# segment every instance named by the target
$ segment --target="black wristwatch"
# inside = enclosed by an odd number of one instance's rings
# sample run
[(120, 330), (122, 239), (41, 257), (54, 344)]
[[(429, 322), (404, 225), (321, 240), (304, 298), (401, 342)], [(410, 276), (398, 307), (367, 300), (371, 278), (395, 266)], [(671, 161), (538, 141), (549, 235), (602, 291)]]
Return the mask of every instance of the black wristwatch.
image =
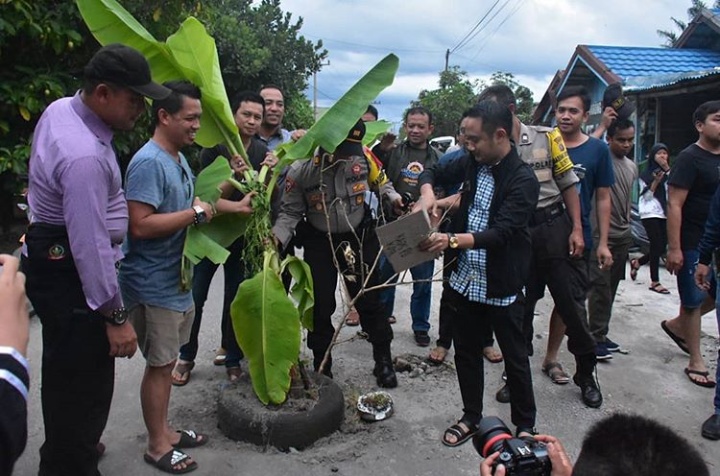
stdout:
[(201, 206), (197, 205), (196, 205), (192, 207), (192, 208), (194, 212), (194, 224), (196, 225), (201, 224), (206, 222), (207, 218), (206, 212), (205, 211)]
[(124, 308), (119, 308), (111, 311), (111, 315), (107, 316), (103, 315), (106, 321), (111, 324), (117, 326), (123, 325), (128, 319), (129, 312)]

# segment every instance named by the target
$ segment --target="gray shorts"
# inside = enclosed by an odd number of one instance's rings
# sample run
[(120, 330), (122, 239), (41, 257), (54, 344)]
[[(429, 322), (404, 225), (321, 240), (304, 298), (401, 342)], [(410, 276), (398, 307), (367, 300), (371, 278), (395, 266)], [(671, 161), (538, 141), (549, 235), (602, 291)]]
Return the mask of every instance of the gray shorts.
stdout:
[(177, 358), (179, 348), (189, 341), (192, 326), (195, 314), (195, 309), (194, 305), (184, 312), (179, 312), (165, 308), (141, 304), (129, 309), (129, 319), (137, 334), (138, 346), (150, 367), (161, 367), (173, 363)]

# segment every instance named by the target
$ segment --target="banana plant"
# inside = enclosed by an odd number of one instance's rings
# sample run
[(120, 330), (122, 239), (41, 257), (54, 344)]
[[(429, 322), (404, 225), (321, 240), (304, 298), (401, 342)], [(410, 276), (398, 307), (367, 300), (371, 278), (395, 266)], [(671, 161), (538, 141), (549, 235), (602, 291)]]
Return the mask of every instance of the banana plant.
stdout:
[[(196, 194), (203, 200), (213, 202), (220, 197), (220, 184), (226, 180), (243, 192), (257, 192), (253, 205), (254, 212), (250, 217), (218, 216), (211, 223), (187, 229), (184, 257), (188, 263), (196, 263), (206, 257), (216, 263), (224, 263), (229, 253), (224, 249), (242, 234), (256, 252), (250, 253), (259, 264), (249, 267), (258, 272), (239, 286), (231, 311), (236, 337), (248, 360), (251, 379), (255, 393), (264, 404), (285, 402), (290, 385), (290, 368), (298, 362), (301, 340), (301, 327), (312, 328), (313, 290), (312, 274), (307, 264), (292, 255), (281, 262), (271, 234), (269, 204), (281, 170), (293, 161), (309, 158), (317, 147), (332, 151), (343, 141), (348, 131), (380, 92), (392, 83), (399, 64), (398, 58), (390, 53), (364, 76), (296, 142), (282, 145), (276, 152), (279, 161), (266, 185), (267, 168), (246, 173), (242, 184), (234, 180), (232, 172), (225, 158), (218, 158), (196, 178)], [(193, 82), (202, 90), (203, 115), (196, 142), (204, 148), (224, 143), (233, 154), (240, 154), (248, 162), (235, 124), (222, 79), (215, 42), (198, 20), (192, 17), (185, 20), (178, 31), (163, 42), (157, 40), (115, 0), (76, 0), (84, 21), (100, 44), (121, 43), (141, 51), (149, 62), (154, 80), (160, 82), (183, 79)], [(280, 276), (287, 269), (295, 280), (288, 296), (283, 287)], [(374, 124), (372, 137), (387, 129), (388, 123)]]

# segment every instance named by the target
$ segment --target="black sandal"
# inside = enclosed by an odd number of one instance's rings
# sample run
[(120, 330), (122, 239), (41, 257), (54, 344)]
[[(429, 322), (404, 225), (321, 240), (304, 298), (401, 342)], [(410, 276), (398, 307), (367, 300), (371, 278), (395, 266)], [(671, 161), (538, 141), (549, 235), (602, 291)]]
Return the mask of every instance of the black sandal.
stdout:
[(175, 467), (191, 458), (189, 455), (177, 449), (173, 449), (164, 454), (160, 459), (156, 460), (146, 453), (144, 455), (145, 462), (164, 472), (172, 474), (182, 474), (190, 472), (198, 468), (198, 464), (194, 461), (183, 468), (181, 467)]
[[(446, 429), (441, 440), (444, 445), (450, 447), (457, 447), (467, 442), (477, 431), (477, 426), (465, 420), (461, 419), (455, 424)], [(456, 440), (453, 444), (447, 440), (447, 435), (455, 436)], [(459, 424), (465, 425), (468, 429), (466, 430)]]

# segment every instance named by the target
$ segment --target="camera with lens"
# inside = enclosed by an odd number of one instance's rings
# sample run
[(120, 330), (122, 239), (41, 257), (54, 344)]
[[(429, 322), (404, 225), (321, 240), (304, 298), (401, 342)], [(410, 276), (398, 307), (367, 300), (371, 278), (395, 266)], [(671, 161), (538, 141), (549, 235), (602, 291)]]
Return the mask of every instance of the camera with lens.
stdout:
[(412, 193), (410, 192), (406, 192), (401, 195), (402, 207), (402, 211), (407, 211), (412, 203), (414, 202), (414, 198)]
[(482, 457), (486, 458), (496, 452), (500, 453), (494, 465), (493, 472), (498, 464), (504, 465), (507, 475), (528, 476), (550, 476), (552, 467), (545, 444), (530, 438), (521, 438), (513, 437), (511, 432), (500, 418), (493, 416), (482, 418), (479, 424), (478, 429), (473, 437), (473, 444), (476, 450)]

